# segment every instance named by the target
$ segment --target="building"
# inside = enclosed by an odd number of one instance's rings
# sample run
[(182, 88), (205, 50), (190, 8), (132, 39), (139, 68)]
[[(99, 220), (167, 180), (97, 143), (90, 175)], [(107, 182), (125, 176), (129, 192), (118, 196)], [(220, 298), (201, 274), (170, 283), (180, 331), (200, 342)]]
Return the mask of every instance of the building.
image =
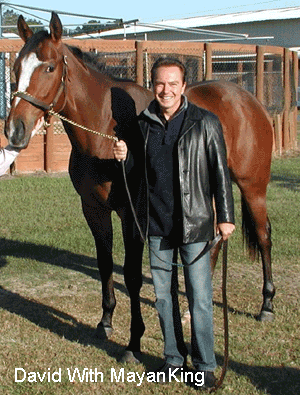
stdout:
[(171, 40), (175, 41), (232, 42), (244, 44), (271, 45), (294, 49), (300, 47), (300, 6), (278, 9), (243, 12), (228, 14), (206, 16), (167, 20), (157, 22), (150, 24), (142, 23), (138, 22), (134, 25), (123, 26), (124, 28), (104, 32), (81, 36), (77, 38), (81, 38), (124, 39), (143, 40), (153, 40), (160, 41)]

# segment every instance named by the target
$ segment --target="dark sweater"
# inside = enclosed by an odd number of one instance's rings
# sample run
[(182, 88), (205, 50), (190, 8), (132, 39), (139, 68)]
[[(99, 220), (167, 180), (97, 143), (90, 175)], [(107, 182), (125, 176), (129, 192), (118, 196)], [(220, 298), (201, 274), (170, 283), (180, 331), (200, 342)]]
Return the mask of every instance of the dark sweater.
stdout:
[(150, 124), (149, 137), (147, 143), (147, 171), (149, 187), (149, 236), (155, 236), (174, 237), (181, 234), (182, 218), (182, 212), (180, 202), (177, 145), (181, 128), (185, 114), (185, 106), (182, 106), (179, 112), (169, 122), (162, 118), (159, 112), (158, 104), (151, 106), (151, 110), (157, 112), (151, 117)]

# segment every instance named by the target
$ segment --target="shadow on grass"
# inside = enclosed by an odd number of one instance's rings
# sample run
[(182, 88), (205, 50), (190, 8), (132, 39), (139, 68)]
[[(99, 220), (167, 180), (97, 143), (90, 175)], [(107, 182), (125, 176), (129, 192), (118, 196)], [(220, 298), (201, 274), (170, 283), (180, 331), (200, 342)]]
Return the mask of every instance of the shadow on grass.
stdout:
[[(275, 366), (277, 367), (267, 366), (253, 366), (230, 360), (229, 363), (229, 369), (236, 373), (239, 376), (248, 377), (253, 385), (257, 390), (264, 391), (264, 393), (271, 395), (296, 395), (300, 394), (300, 369), (289, 367)], [(222, 366), (223, 363), (223, 357), (217, 356), (217, 363)], [(223, 384), (226, 386), (226, 376)]]
[[(11, 240), (4, 238), (0, 238), (0, 269), (7, 264), (5, 257), (8, 256), (12, 256), (17, 258), (32, 259), (40, 262), (75, 271), (86, 275), (96, 280), (101, 281), (96, 258), (94, 258), (83, 255), (76, 254), (69, 251), (45, 245), (40, 245), (28, 242), (24, 242), (15, 240)], [(124, 294), (128, 296), (128, 292), (125, 285), (114, 280), (114, 287)], [(114, 263), (114, 274), (123, 275), (123, 266)], [(153, 306), (153, 302), (141, 297), (141, 303)], [(143, 283), (153, 284), (151, 278), (143, 276)]]
[[(10, 312), (26, 319), (38, 326), (48, 330), (72, 342), (78, 342), (83, 345), (92, 345), (106, 353), (117, 361), (121, 358), (124, 352), (124, 347), (116, 342), (111, 340), (100, 341), (94, 337), (95, 328), (77, 321), (74, 317), (57, 309), (23, 297), (18, 294), (5, 289), (0, 286), (0, 307)], [(38, 245), (33, 243), (16, 241), (0, 238), (0, 268), (7, 264), (5, 257), (10, 256), (32, 259), (45, 263), (80, 272), (97, 280), (100, 280), (96, 259), (82, 255), (72, 253), (68, 251), (44, 245)], [(251, 366), (235, 361), (229, 361), (229, 368), (239, 376), (248, 377), (257, 390), (262, 390), (271, 395), (281, 395), (286, 394), (295, 395), (300, 393), (300, 371), (294, 368), (280, 367)], [(162, 359), (144, 353), (141, 360), (147, 371), (152, 371), (161, 365)], [(254, 318), (251, 314), (229, 307), (229, 312)], [(115, 282), (115, 287), (128, 296), (126, 288), (123, 284)], [(123, 274), (123, 267), (115, 264), (114, 271), (119, 274)], [(218, 365), (223, 365), (223, 357), (217, 354)], [(143, 297), (142, 302), (152, 306), (152, 302)], [(145, 282), (152, 283), (151, 278), (144, 278)], [(220, 303), (214, 302), (220, 307)], [(224, 385), (226, 386), (226, 377)]]
[[(26, 319), (39, 327), (50, 331), (69, 341), (79, 343), (83, 345), (92, 345), (106, 352), (108, 356), (114, 358), (118, 361), (123, 355), (125, 348), (121, 345), (111, 340), (101, 340), (95, 337), (95, 328), (77, 321), (74, 317), (55, 308), (43, 304), (10, 291), (0, 286), (0, 308), (4, 309), (13, 314), (15, 314)], [(147, 356), (147, 364), (153, 365), (157, 363), (158, 358), (150, 356)]]
[[(95, 329), (76, 320), (74, 317), (59, 310), (23, 297), (18, 294), (0, 287), (0, 307), (8, 311), (13, 314), (16, 314), (28, 320), (41, 328), (46, 329), (70, 341), (79, 343), (83, 345), (92, 345), (101, 350), (105, 351), (107, 355), (117, 360), (123, 355), (124, 347), (117, 343), (111, 340), (100, 341), (94, 337), (94, 333)], [(253, 366), (230, 360), (229, 363), (229, 369), (239, 376), (248, 377), (255, 388), (264, 391), (270, 395), (295, 395), (300, 393), (300, 372), (297, 368), (283, 367), (275, 367)], [(141, 361), (144, 364), (146, 371), (152, 371), (158, 367), (162, 362), (160, 358), (147, 354), (143, 354)], [(217, 355), (217, 362), (221, 367), (223, 363), (223, 356)], [(226, 386), (226, 377), (223, 385)]]
[(294, 177), (296, 176), (271, 174), (271, 182), (276, 182), (276, 185), (282, 188), (284, 188), (288, 189), (292, 191), (299, 192), (300, 190), (300, 178), (298, 178)]
[[(229, 313), (236, 315), (244, 316), (248, 318), (252, 318), (256, 320), (258, 320), (258, 318), (259, 314), (255, 315), (252, 314), (244, 311), (238, 310), (229, 306), (228, 307), (227, 309)], [(223, 304), (219, 302), (213, 301), (213, 304), (218, 307), (221, 308), (223, 308)]]
[[(96, 280), (100, 281), (100, 277), (96, 258), (89, 257), (84, 255), (75, 254), (69, 251), (44, 245), (40, 245), (28, 242), (24, 242), (2, 238), (0, 238), (0, 269), (6, 265), (6, 256), (13, 256), (17, 258), (32, 259), (44, 263), (79, 272), (88, 276)], [(237, 314), (256, 319), (258, 318), (247, 312), (237, 310), (229, 306), (228, 311), (234, 314)], [(129, 297), (129, 296), (126, 286), (122, 283), (114, 281), (114, 287), (116, 289)], [(114, 263), (114, 274), (123, 275), (123, 266)], [(141, 303), (154, 307), (154, 302), (142, 297), (141, 298)], [(143, 276), (143, 283), (152, 285), (152, 278), (150, 277)], [(214, 302), (215, 305), (222, 307), (222, 303)], [(179, 294), (184, 294), (184, 291), (179, 291)]]

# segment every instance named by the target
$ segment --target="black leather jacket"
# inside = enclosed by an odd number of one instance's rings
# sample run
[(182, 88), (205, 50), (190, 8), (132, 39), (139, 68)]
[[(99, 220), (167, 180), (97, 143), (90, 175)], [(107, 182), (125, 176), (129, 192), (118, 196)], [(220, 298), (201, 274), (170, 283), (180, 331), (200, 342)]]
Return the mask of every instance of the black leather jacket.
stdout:
[[(227, 166), (226, 155), (226, 149), (221, 125), (217, 116), (188, 102), (185, 118), (183, 122), (181, 134), (178, 143), (179, 175), (183, 224), (183, 230), (182, 239), (184, 244), (188, 243), (213, 240), (214, 234), (214, 220), (213, 197), (215, 201), (217, 223), (229, 222), (234, 224), (234, 209), (231, 180)], [(135, 155), (138, 160), (131, 161), (134, 155), (129, 154), (129, 159), (127, 163), (127, 168), (138, 166), (139, 173), (133, 172), (135, 185), (137, 181), (137, 174), (144, 179), (139, 182), (139, 198), (134, 200), (140, 209), (138, 214), (144, 230), (146, 231), (148, 220), (146, 222), (148, 198), (146, 169), (141, 170), (146, 162), (144, 149), (142, 162), (142, 155)], [(145, 148), (149, 131), (149, 119), (143, 111), (138, 118), (139, 129), (142, 133)], [(138, 149), (132, 150), (137, 153)]]

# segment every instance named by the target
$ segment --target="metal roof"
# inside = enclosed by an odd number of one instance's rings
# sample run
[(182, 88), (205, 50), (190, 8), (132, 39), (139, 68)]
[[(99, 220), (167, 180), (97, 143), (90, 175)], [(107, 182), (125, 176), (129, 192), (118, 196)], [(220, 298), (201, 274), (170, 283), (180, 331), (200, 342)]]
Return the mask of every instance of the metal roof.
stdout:
[(295, 19), (300, 18), (300, 7), (288, 7), (290, 8), (272, 9), (256, 11), (241, 12), (228, 14), (201, 16), (192, 17), (180, 19), (164, 20), (150, 24), (146, 23), (138, 22), (135, 26), (131, 25), (124, 26), (124, 28), (111, 30), (105, 32), (81, 36), (77, 38), (108, 37), (122, 34), (126, 31), (126, 35), (142, 33), (147, 33), (160, 30), (161, 31), (166, 29), (164, 28), (202, 28), (221, 25), (229, 25), (241, 23), (265, 21), (278, 20)]
[(218, 25), (233, 24), (250, 22), (265, 21), (274, 20), (293, 19), (300, 18), (300, 7), (290, 7), (291, 8), (261, 10), (259, 11), (253, 11), (234, 13), (229, 14), (215, 15), (196, 17), (181, 19), (166, 21), (164, 21), (164, 24), (180, 24), (181, 27), (194, 27), (198, 26), (200, 27)]

